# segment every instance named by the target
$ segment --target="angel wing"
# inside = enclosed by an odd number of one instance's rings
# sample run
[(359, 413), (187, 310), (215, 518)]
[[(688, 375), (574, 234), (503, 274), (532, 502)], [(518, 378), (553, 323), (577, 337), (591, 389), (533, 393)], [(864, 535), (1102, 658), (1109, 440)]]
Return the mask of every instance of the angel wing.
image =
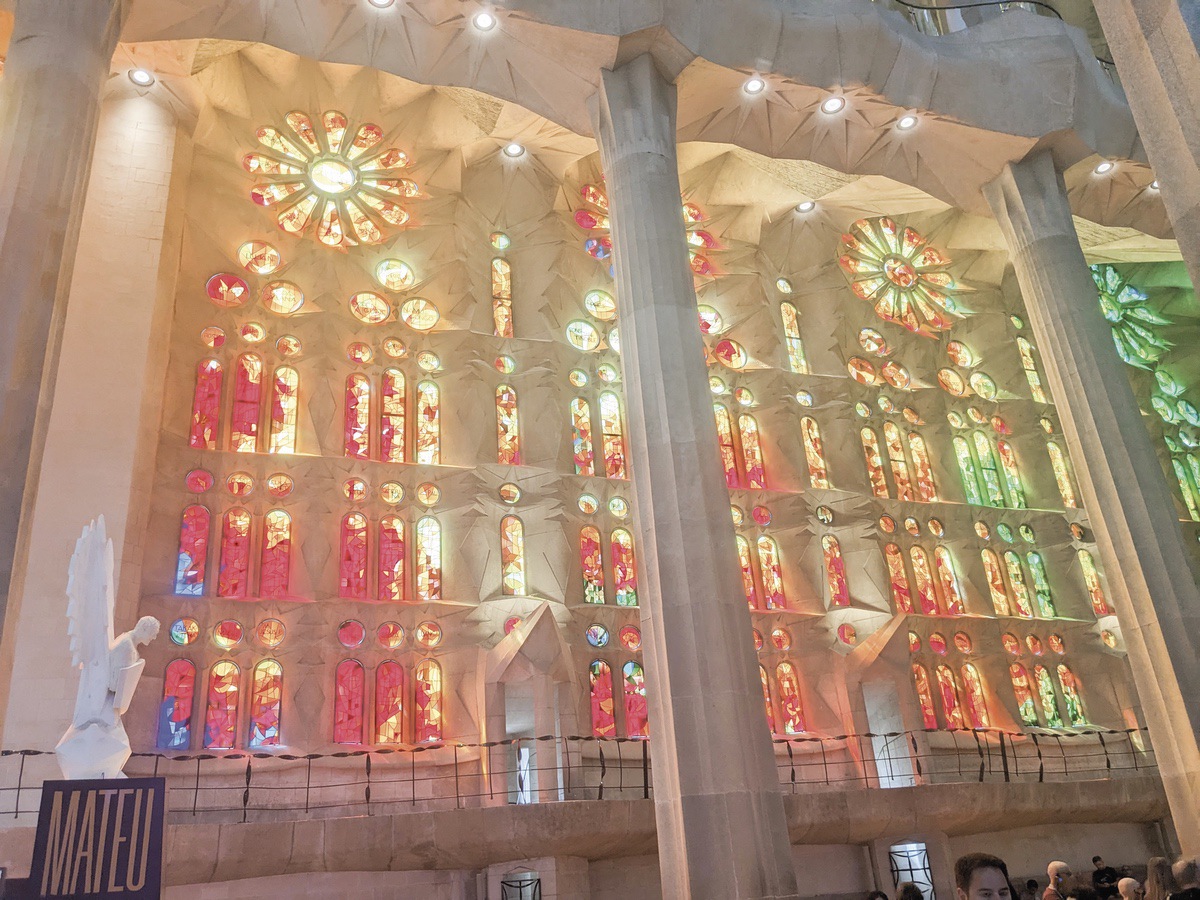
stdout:
[(71, 560), (67, 587), (70, 646), (73, 665), (81, 669), (81, 677), (74, 718), (75, 725), (80, 726), (104, 718), (108, 688), (108, 657), (114, 638), (113, 546), (107, 537), (104, 519), (102, 515), (83, 529)]

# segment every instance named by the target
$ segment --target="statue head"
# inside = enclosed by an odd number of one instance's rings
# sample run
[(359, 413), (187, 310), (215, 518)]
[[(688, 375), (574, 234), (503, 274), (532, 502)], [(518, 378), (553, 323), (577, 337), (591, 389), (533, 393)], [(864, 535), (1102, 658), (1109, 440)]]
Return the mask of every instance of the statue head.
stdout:
[(144, 616), (138, 620), (132, 631), (132, 634), (135, 644), (147, 644), (156, 638), (160, 629), (160, 624), (158, 620), (151, 616)]

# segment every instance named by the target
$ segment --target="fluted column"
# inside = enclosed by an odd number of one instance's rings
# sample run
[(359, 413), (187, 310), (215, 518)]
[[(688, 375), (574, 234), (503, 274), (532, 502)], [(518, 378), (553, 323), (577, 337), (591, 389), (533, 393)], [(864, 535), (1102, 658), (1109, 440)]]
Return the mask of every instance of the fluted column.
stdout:
[(1097, 294), (1075, 232), (1063, 182), (1047, 150), (1011, 165), (985, 191), (1007, 242), (1093, 526), (1169, 802), (1175, 826), (1185, 852), (1200, 853), (1200, 617), (1200, 595), (1193, 580), (1171, 493), (1097, 300)]
[(630, 451), (653, 756), (657, 829), (663, 893), (666, 898), (778, 898), (798, 896), (778, 779), (772, 754), (721, 463), (682, 217), (675, 140), (676, 91), (645, 54), (604, 75), (594, 117), (609, 195), (630, 435)]
[(26, 491), (27, 473), (37, 474), (46, 423), (39, 412), (50, 407), (53, 385), (44, 386), (44, 375), (57, 358), (82, 208), (82, 197), (96, 130), (99, 92), (106, 78), (118, 37), (119, 0), (17, 0), (14, 28), (0, 86), (0, 272), (4, 276), (0, 299), (0, 466), (0, 617), (7, 608), (22, 511), (31, 508), (36, 490)]

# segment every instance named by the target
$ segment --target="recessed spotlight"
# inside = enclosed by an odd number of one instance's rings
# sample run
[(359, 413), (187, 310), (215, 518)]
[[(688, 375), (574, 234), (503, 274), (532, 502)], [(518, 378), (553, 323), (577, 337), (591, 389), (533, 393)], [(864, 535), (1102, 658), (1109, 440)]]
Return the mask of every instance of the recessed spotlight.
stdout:
[(766, 87), (766, 83), (764, 79), (758, 76), (753, 76), (747, 79), (743, 86), (743, 90), (750, 95), (756, 95), (763, 92)]
[(902, 117), (897, 123), (897, 128), (903, 130), (908, 130), (914, 128), (918, 123), (917, 116), (909, 114)]
[(140, 68), (135, 68), (128, 72), (129, 79), (136, 85), (140, 87), (149, 87), (155, 83), (155, 77), (150, 71)]
[(1160, 186), (1159, 181), (1156, 179), (1150, 183), (1149, 187), (1153, 190), (1159, 190)]
[(524, 146), (517, 142), (511, 142), (503, 147), (503, 153), (510, 158), (516, 158), (522, 156), (526, 151)]
[(806, 213), (815, 209), (816, 202), (809, 200), (799, 203), (796, 207), (796, 211), (800, 213)]
[(821, 111), (827, 114), (833, 114), (842, 110), (846, 106), (846, 101), (844, 97), (835, 95), (827, 98), (823, 101), (820, 107)]
[(475, 28), (481, 31), (490, 31), (497, 23), (497, 17), (488, 11), (480, 11), (473, 17), (472, 22)]
[(1106, 160), (1097, 165), (1094, 170), (1094, 173), (1098, 175), (1103, 175), (1112, 171), (1115, 167), (1115, 163)]
[(373, 6), (380, 9), (387, 8), (393, 5), (394, 0), (368, 0), (368, 3)]

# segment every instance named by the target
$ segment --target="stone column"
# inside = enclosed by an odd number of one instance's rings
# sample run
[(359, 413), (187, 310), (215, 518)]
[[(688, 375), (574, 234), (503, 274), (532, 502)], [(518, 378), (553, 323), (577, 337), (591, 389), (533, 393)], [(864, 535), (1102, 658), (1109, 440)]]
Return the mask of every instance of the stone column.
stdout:
[(114, 0), (17, 0), (14, 27), (0, 87), (0, 272), (5, 273), (0, 302), (0, 447), (4, 448), (0, 474), (0, 617), (7, 608), (22, 515), (32, 507), (36, 489), (26, 490), (27, 478), (35, 486), (46, 422), (44, 414), (52, 400), (52, 382), (44, 382), (58, 355), (75, 244), (79, 233), (83, 194), (96, 128), (99, 91), (106, 78), (117, 41), (119, 3)]
[(722, 469), (682, 219), (676, 148), (676, 91), (645, 54), (604, 75), (593, 116), (609, 193), (628, 413), (642, 621), (647, 672), (657, 826), (663, 896), (667, 898), (778, 898), (798, 896), (780, 790), (769, 738)]
[(1104, 566), (1176, 828), (1185, 852), (1200, 853), (1200, 701), (1200, 595), (1193, 580), (1171, 494), (1105, 321), (1073, 224), (1063, 181), (1046, 150), (1012, 165), (984, 190), (1006, 240), (1054, 396)]
[(1193, 283), (1200, 289), (1200, 55), (1181, 12), (1180, 0), (1095, 0), (1095, 7), (1153, 169), (1162, 189), (1162, 198)]

